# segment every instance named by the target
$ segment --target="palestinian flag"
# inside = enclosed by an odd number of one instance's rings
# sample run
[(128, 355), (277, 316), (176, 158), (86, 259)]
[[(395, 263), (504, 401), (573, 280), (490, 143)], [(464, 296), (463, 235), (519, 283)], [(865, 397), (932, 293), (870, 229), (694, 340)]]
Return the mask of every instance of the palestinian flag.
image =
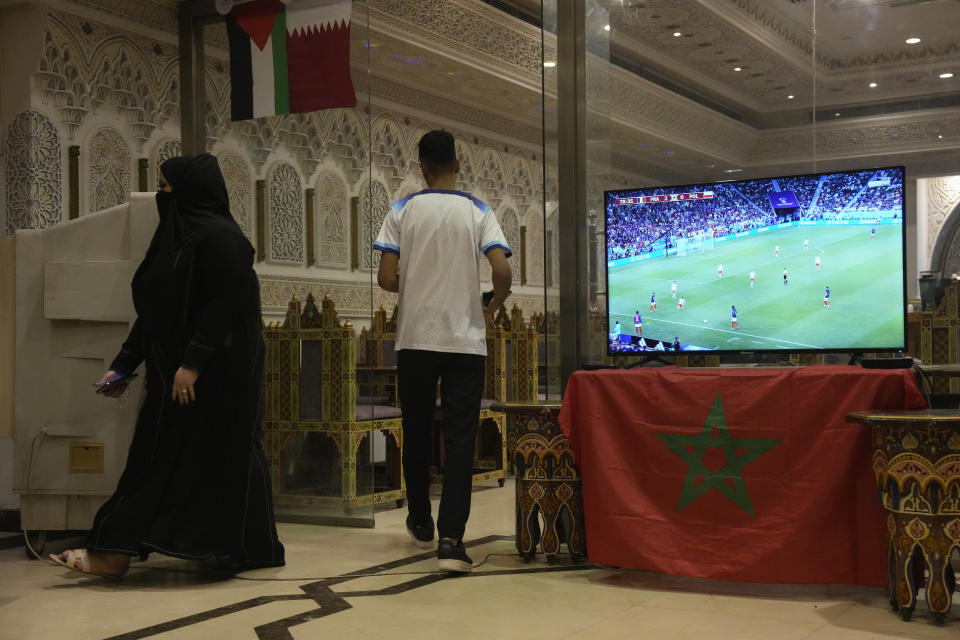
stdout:
[(349, 63), (351, 0), (255, 0), (235, 5), (226, 19), (229, 38), (231, 73), (231, 117), (233, 121), (289, 113), (299, 113), (339, 107), (355, 107), (356, 101)]

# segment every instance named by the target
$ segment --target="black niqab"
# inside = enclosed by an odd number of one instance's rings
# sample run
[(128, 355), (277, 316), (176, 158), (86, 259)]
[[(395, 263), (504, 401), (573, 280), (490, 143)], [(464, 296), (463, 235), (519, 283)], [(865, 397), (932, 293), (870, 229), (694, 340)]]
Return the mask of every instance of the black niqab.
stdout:
[(195, 156), (181, 156), (168, 159), (159, 168), (171, 188), (172, 192), (158, 191), (156, 196), (159, 218), (159, 222), (147, 252), (132, 280), (133, 302), (139, 317), (146, 320), (144, 329), (153, 334), (182, 328), (182, 314), (178, 304), (182, 294), (176, 290), (176, 280), (173, 275), (181, 253), (187, 243), (195, 243), (210, 232), (225, 231), (244, 236), (230, 213), (228, 192), (218, 162), (214, 156), (205, 153)]

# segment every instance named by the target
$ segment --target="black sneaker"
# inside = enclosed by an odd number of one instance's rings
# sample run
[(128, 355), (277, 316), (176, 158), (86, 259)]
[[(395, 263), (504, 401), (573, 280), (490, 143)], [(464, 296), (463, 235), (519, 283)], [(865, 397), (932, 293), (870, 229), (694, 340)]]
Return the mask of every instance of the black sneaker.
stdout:
[(438, 561), (440, 570), (462, 573), (468, 573), (472, 571), (473, 567), (473, 561), (466, 553), (461, 539), (455, 546), (450, 540), (440, 540), (438, 547)]
[(426, 549), (433, 548), (434, 532), (434, 523), (431, 517), (428, 524), (415, 524), (411, 515), (408, 514), (406, 521), (406, 529), (409, 535), (417, 547)]

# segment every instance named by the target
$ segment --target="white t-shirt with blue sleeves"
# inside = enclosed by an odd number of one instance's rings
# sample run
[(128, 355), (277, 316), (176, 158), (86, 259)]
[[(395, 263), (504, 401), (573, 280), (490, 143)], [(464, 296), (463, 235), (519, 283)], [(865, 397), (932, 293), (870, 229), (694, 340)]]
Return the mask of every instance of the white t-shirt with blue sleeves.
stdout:
[(486, 327), (482, 308), (479, 263), (492, 248), (501, 248), (508, 257), (512, 254), (491, 207), (462, 191), (426, 189), (393, 203), (374, 244), (375, 249), (396, 254), (400, 259), (398, 322), (396, 348), (486, 355)]

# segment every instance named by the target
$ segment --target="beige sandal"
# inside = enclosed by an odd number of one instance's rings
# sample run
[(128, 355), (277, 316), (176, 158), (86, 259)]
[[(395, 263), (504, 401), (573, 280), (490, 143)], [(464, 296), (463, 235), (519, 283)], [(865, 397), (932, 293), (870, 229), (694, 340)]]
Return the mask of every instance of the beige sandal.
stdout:
[(55, 554), (49, 554), (49, 558), (58, 565), (65, 567), (71, 570), (90, 575), (101, 577), (116, 579), (120, 579), (123, 574), (100, 573), (91, 571), (88, 552), (85, 548), (68, 550), (59, 555)]

